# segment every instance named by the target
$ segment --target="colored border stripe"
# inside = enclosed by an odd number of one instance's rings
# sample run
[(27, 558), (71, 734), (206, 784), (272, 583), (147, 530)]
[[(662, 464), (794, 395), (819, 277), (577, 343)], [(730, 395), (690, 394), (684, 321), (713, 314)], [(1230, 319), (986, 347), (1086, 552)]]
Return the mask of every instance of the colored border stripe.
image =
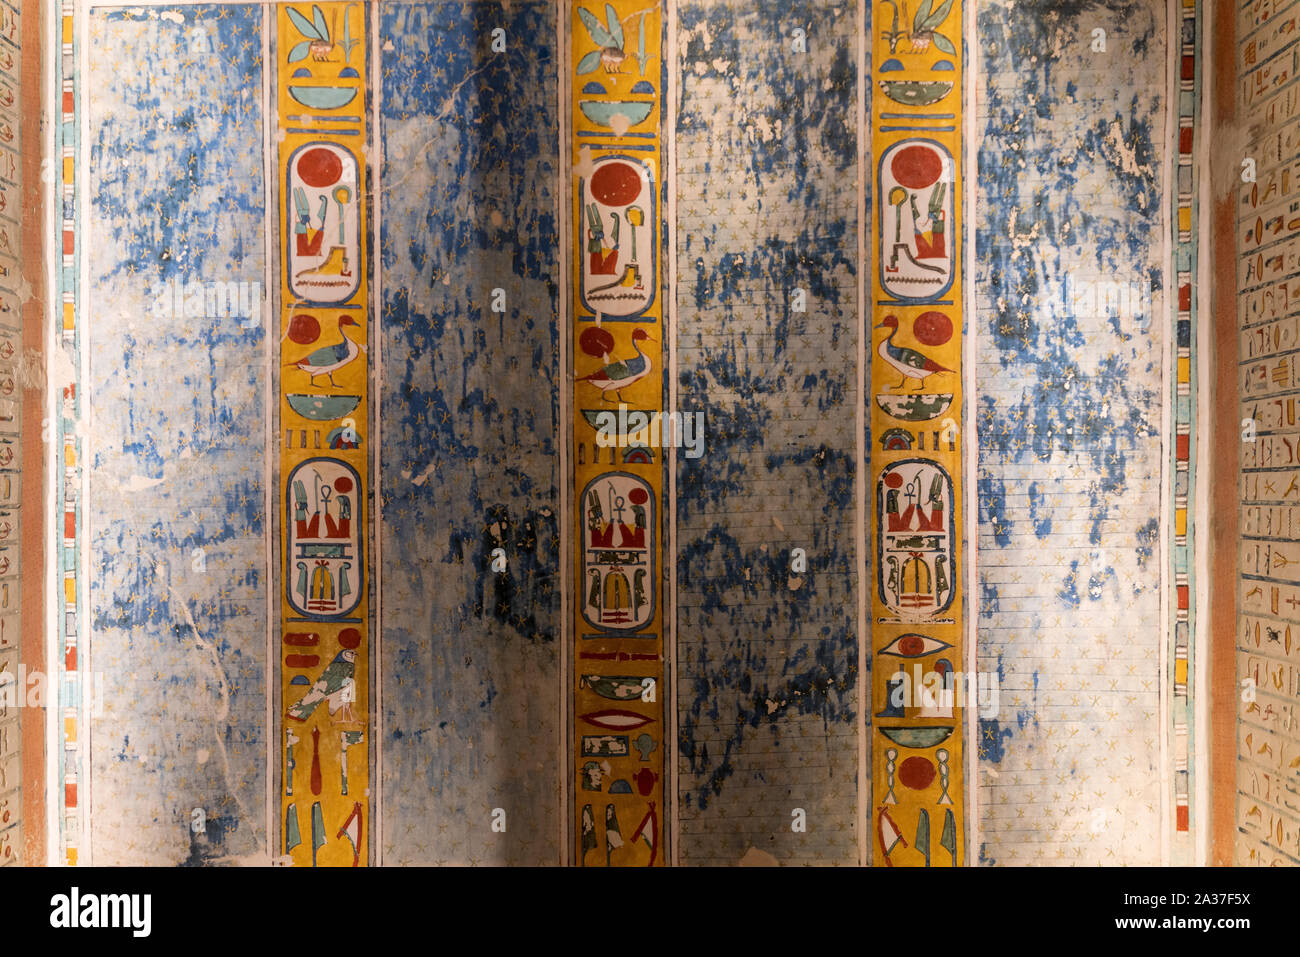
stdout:
[(1177, 131), (1174, 178), (1172, 237), (1176, 295), (1173, 319), (1175, 357), (1172, 399), (1174, 438), (1171, 453), (1173, 483), (1170, 579), (1173, 583), (1167, 679), (1170, 684), (1168, 727), (1171, 761), (1169, 783), (1174, 832), (1170, 863), (1183, 866), (1194, 863), (1193, 830), (1197, 822), (1193, 801), (1196, 739), (1194, 733), (1195, 702), (1194, 693), (1196, 577), (1194, 516), (1188, 505), (1197, 497), (1195, 470), (1197, 386), (1196, 375), (1198, 295), (1197, 266), (1198, 246), (1195, 226), (1199, 212), (1199, 171), (1196, 161), (1196, 125), (1200, 117), (1202, 20), (1199, 0), (1182, 0), (1179, 6), (1179, 35), (1170, 42), (1179, 42), (1177, 89)]
[(60, 10), (60, 29), (54, 53), (61, 92), (59, 121), (55, 129), (55, 155), (63, 158), (53, 169), (58, 179), (58, 207), (61, 218), (61, 262), (56, 269), (58, 310), (53, 342), (66, 353), (71, 381), (63, 390), (61, 410), (56, 419), (56, 443), (61, 452), (62, 470), (55, 481), (57, 514), (62, 515), (62, 535), (55, 540), (57, 574), (63, 578), (60, 592), (63, 602), (58, 618), (58, 649), (59, 765), (62, 769), (62, 799), (59, 820), (59, 859), (73, 867), (81, 860), (80, 797), (85, 758), (81, 745), (81, 680), (78, 645), (84, 622), (81, 552), (84, 545), (79, 491), (82, 483), (82, 444), (77, 432), (82, 418), (79, 259), (78, 187), (75, 171), (78, 148), (80, 99), (73, 0), (64, 0)]

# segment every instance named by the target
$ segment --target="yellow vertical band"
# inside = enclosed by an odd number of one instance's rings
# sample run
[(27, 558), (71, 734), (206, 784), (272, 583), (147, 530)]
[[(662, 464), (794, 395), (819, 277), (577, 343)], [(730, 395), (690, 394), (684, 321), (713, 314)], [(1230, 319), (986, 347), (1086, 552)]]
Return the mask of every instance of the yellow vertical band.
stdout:
[(873, 11), (872, 61), (873, 253), (869, 260), (872, 315), (870, 488), (872, 593), (872, 839), (876, 866), (957, 866), (965, 861), (963, 705), (970, 676), (963, 676), (964, 652), (962, 433), (962, 220), (963, 8), (958, 0), (914, 5), (878, 4)]
[(281, 763), (279, 855), (299, 866), (359, 866), (370, 860), (370, 604), (368, 467), (370, 309), (366, 259), (367, 25), (365, 4), (355, 2), (276, 5), (275, 62), (279, 275), (279, 530), (280, 620), (277, 736)]
[(570, 7), (573, 259), (572, 345), (574, 385), (574, 698), (571, 783), (576, 862), (584, 866), (656, 866), (664, 863), (665, 673), (662, 530), (665, 450), (672, 440), (672, 425), (663, 419), (665, 338), (662, 227), (663, 7), (627, 0), (603, 4), (580, 0)]

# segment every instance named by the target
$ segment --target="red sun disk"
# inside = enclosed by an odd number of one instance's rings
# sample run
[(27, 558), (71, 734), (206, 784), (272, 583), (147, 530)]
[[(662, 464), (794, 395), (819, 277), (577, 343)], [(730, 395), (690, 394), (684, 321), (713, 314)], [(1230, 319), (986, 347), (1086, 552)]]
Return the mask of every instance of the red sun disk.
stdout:
[(579, 337), (579, 344), (581, 348), (587, 355), (600, 358), (613, 352), (615, 345), (614, 336), (607, 330), (598, 326), (592, 326), (583, 330)]
[(314, 147), (302, 154), (297, 163), (297, 173), (305, 184), (314, 188), (325, 188), (337, 183), (342, 174), (342, 163), (333, 151), (320, 147)]
[(359, 631), (354, 628), (348, 628), (341, 631), (338, 638), (339, 644), (346, 649), (355, 649), (361, 644), (361, 636)]
[(640, 175), (636, 168), (625, 162), (614, 161), (602, 164), (591, 177), (591, 194), (597, 201), (607, 206), (622, 207), (633, 203), (640, 194), (642, 186)]
[(643, 488), (635, 488), (629, 492), (628, 499), (634, 504), (641, 505), (648, 501), (648, 494)]
[(345, 494), (351, 491), (353, 487), (353, 483), (350, 477), (344, 476), (340, 476), (335, 480), (334, 485), (335, 490)]
[(927, 146), (914, 145), (902, 148), (892, 159), (890, 167), (893, 178), (901, 185), (910, 189), (921, 189), (931, 186), (938, 181), (943, 171), (943, 161), (935, 150)]
[(297, 314), (291, 319), (288, 332), (288, 337), (297, 344), (306, 345), (313, 343), (320, 337), (320, 326), (318, 321), (315, 317), (305, 314)]
[(885, 477), (884, 481), (887, 486), (891, 488), (898, 488), (902, 486), (903, 480), (901, 476), (897, 472), (893, 472)]
[(907, 757), (898, 767), (898, 780), (905, 786), (911, 789), (920, 791), (928, 787), (934, 779), (936, 773), (933, 765), (927, 758), (920, 756)]
[(953, 324), (950, 318), (942, 312), (934, 311), (928, 311), (917, 317), (913, 325), (913, 335), (921, 343), (931, 346), (939, 346), (945, 344), (953, 337)]

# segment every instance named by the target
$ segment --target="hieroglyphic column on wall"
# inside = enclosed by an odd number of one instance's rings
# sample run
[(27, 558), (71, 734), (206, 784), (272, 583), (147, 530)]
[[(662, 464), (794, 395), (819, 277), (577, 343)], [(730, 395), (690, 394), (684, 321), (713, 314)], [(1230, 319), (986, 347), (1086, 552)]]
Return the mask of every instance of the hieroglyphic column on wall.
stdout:
[(1235, 864), (1268, 866), (1300, 864), (1300, 814), (1295, 797), (1296, 766), (1300, 766), (1300, 728), (1295, 701), (1300, 689), (1300, 332), (1300, 218), (1294, 214), (1300, 194), (1300, 87), (1296, 83), (1295, 58), (1300, 42), (1289, 7), (1258, 1), (1236, 6), (1237, 129), (1241, 131), (1235, 226), (1238, 340), (1238, 392), (1241, 427), (1239, 490), (1240, 542), (1236, 652), (1237, 703), (1236, 740)]
[(22, 319), (24, 295), (20, 240), (24, 202), (21, 120), (20, 37), (22, 25), (17, 6), (0, 2), (0, 684), (0, 865), (44, 863), (24, 859), (24, 828), (43, 828), (44, 821), (23, 821), (22, 809), (30, 804), (22, 790), (40, 787), (40, 781), (31, 777), (33, 754), (20, 751), (27, 724), (43, 712), (23, 708), (28, 689), (25, 665), (30, 659), (28, 642), (24, 640), (24, 627), (31, 636), (41, 634), (41, 620), (30, 611), (26, 622), (20, 616), (21, 574), (40, 574), (40, 569), (21, 570), (22, 523), (41, 518), (22, 518), (21, 497), (23, 454), (23, 394), (25, 386), (18, 364), (23, 352)]
[(665, 863), (665, 623), (663, 576), (664, 457), (671, 433), (657, 418), (664, 408), (665, 316), (663, 280), (663, 6), (630, 0), (604, 4), (575, 0), (568, 19), (571, 33), (572, 281), (573, 431), (574, 612), (572, 762), (569, 777), (574, 862), (583, 866), (656, 866)]
[(368, 6), (354, 2), (285, 4), (277, 7), (275, 57), (278, 156), (279, 326), (279, 541), (280, 629), (277, 642), (280, 841), (273, 853), (301, 866), (358, 866), (371, 860), (371, 693), (369, 436), (369, 344), (373, 320), (368, 297), (367, 146)]
[(877, 866), (960, 866), (967, 856), (964, 790), (964, 685), (955, 688), (957, 674), (964, 672), (963, 460), (962, 315), (963, 279), (963, 5), (955, 0), (918, 3), (913, 14), (888, 1), (874, 5), (871, 60), (878, 89), (872, 94), (872, 155), (875, 161), (869, 286), (872, 324), (870, 390), (872, 447), (867, 498), (870, 513), (872, 690), (871, 755), (873, 863)]

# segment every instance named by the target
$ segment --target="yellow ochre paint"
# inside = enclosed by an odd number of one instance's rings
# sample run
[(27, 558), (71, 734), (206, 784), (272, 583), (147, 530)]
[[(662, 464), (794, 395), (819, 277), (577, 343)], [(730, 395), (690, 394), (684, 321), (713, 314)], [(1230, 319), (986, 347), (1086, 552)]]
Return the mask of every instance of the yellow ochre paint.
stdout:
[(872, 302), (869, 487), (872, 676), (870, 832), (875, 866), (957, 866), (965, 862), (964, 681), (946, 701), (941, 692), (964, 667), (963, 512), (962, 276), (964, 183), (962, 175), (963, 7), (957, 0), (908, 8), (881, 1), (872, 10), (872, 155), (874, 163), (872, 254), (867, 264)]
[[(619, 0), (611, 4), (578, 1), (570, 6), (573, 266), (572, 346), (574, 386), (574, 609), (572, 760), (569, 789), (573, 819), (573, 862), (582, 866), (657, 866), (665, 863), (665, 694), (663, 519), (665, 441), (640, 451), (627, 444), (603, 447), (598, 441), (601, 412), (617, 416), (620, 405), (648, 417), (663, 411), (665, 343), (663, 262), (662, 63), (663, 6)], [(639, 423), (625, 419), (624, 438)]]
[(290, 859), (295, 866), (364, 866), (371, 860), (371, 687), (369, 450), (369, 345), (372, 335), (366, 261), (367, 23), (364, 4), (319, 2), (277, 5), (275, 50), (279, 276), (278, 561), (281, 583), (276, 735), (281, 764), (279, 842), (272, 857)]

